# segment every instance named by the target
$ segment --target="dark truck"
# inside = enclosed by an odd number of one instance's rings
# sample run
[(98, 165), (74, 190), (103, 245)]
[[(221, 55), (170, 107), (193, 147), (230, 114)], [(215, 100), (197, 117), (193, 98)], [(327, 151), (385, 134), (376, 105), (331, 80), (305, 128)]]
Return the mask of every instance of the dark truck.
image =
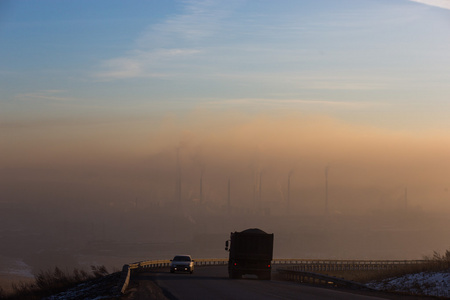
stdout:
[(252, 229), (248, 229), (241, 232), (232, 232), (230, 236), (230, 240), (226, 242), (226, 246), (225, 250), (229, 250), (229, 255), (228, 268), (229, 278), (240, 278), (245, 274), (252, 274), (257, 275), (259, 279), (270, 280), (271, 278), (271, 263), (273, 255), (273, 242), (274, 236), (273, 234), (269, 234), (259, 229), (254, 228)]

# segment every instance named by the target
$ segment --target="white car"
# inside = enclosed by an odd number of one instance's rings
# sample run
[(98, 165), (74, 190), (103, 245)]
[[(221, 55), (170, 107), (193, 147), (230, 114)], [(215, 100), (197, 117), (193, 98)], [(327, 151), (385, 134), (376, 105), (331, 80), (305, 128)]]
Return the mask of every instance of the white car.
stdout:
[(178, 272), (188, 272), (192, 274), (194, 270), (194, 262), (192, 259), (190, 255), (177, 255), (171, 260), (170, 261), (170, 271), (171, 273)]

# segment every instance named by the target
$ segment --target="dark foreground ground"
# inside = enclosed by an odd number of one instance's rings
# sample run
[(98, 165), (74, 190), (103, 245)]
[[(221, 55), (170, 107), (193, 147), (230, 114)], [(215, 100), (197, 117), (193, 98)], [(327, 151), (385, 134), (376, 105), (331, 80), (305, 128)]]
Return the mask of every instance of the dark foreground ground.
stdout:
[[(121, 295), (119, 291), (120, 272), (113, 273), (103, 277), (91, 280), (65, 292), (44, 298), (48, 300), (86, 300), (103, 299), (110, 300), (114, 299), (127, 300), (141, 300), (145, 299), (154, 300), (173, 300), (178, 299), (170, 291), (160, 287), (156, 282), (163, 277), (184, 275), (180, 274), (169, 274), (168, 268), (160, 269), (135, 275), (128, 288), (125, 294)], [(359, 290), (354, 290), (343, 288), (328, 288), (337, 291), (358, 295), (385, 299), (402, 300), (431, 299), (444, 299), (437, 297), (414, 296), (375, 291)], [(272, 280), (278, 281), (275, 273)], [(207, 268), (209, 267), (198, 267), (200, 268)]]
[[(149, 272), (138, 274), (131, 283), (125, 295), (123, 295), (120, 299), (129, 300), (155, 299), (158, 300), (174, 300), (178, 298), (173, 295), (170, 290), (166, 290), (160, 287), (156, 282), (161, 279), (161, 276), (176, 276), (179, 274), (169, 274), (168, 270), (164, 269), (150, 271)], [(438, 297), (416, 296), (406, 295), (398, 293), (391, 293), (378, 291), (362, 290), (355, 290), (344, 288), (330, 288), (330, 289), (342, 292), (358, 295), (385, 299), (400, 300), (437, 299), (443, 299)], [(277, 276), (274, 276), (273, 280), (277, 280)]]

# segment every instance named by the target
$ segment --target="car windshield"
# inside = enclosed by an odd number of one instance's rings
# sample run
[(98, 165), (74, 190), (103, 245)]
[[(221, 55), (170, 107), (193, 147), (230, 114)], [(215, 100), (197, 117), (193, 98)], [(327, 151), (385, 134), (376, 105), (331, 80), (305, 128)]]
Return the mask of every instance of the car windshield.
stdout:
[(188, 256), (175, 256), (173, 260), (174, 261), (189, 261), (192, 259)]

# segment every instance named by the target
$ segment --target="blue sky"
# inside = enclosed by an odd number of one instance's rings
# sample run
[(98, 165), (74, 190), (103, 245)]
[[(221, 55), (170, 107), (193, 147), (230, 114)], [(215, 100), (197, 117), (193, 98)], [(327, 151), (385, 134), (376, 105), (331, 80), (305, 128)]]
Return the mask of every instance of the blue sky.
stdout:
[(198, 109), (210, 111), (236, 110), (251, 114), (283, 111), (330, 116), (346, 122), (398, 130), (450, 130), (450, 55), (450, 0), (409, 1), (405, 0), (227, 1), (44, 1), (2, 1), (0, 8), (0, 117), (4, 123), (83, 116), (89, 118), (124, 116), (131, 118), (175, 113), (181, 114)]

